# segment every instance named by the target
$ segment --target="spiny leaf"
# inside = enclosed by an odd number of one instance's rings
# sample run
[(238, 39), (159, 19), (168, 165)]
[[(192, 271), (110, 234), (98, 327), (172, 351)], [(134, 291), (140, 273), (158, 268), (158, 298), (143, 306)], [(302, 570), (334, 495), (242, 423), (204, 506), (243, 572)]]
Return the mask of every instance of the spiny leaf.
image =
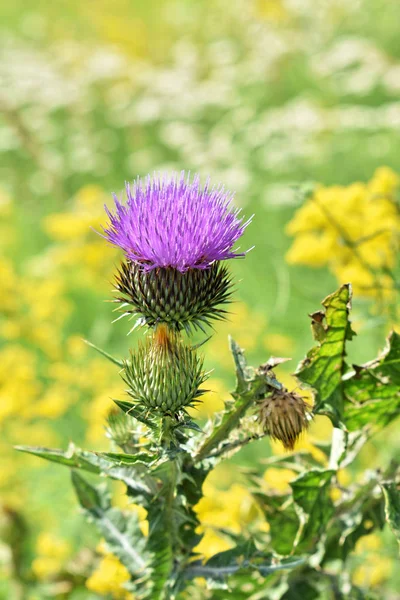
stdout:
[(252, 541), (247, 541), (229, 550), (217, 554), (213, 556), (204, 564), (197, 562), (192, 564), (186, 569), (185, 574), (186, 578), (203, 577), (208, 579), (217, 580), (224, 579), (242, 570), (253, 571), (257, 571), (264, 576), (279, 570), (290, 569), (301, 565), (305, 562), (303, 558), (295, 558), (279, 560), (271, 553), (263, 553), (257, 550), (257, 549)]
[(87, 340), (83, 340), (86, 344), (94, 349), (106, 358), (111, 362), (122, 368), (124, 367), (124, 363), (123, 361), (116, 358), (111, 355), (91, 342)]
[(111, 507), (109, 498), (105, 492), (100, 494), (100, 490), (90, 484), (75, 471), (72, 471), (71, 476), (73, 485), (80, 503), (83, 508), (89, 511), (95, 511), (99, 510), (103, 511), (108, 509)]
[(344, 391), (347, 402), (345, 408), (344, 422), (349, 430), (354, 431), (371, 424), (385, 426), (400, 413), (400, 335), (393, 331), (388, 337), (386, 347), (380, 356), (375, 360), (360, 367), (356, 367), (354, 372), (344, 380)]
[(319, 345), (313, 348), (299, 366), (295, 374), (300, 381), (316, 391), (314, 412), (328, 414), (337, 424), (341, 420), (343, 409), (342, 377), (347, 368), (345, 361), (346, 347), (346, 341), (351, 340), (354, 334), (351, 328), (349, 320), (349, 313), (351, 306), (351, 285), (345, 284), (337, 291), (326, 298), (322, 303), (325, 309), (325, 317), (326, 323), (325, 330), (326, 334)]
[(149, 532), (147, 546), (152, 553), (153, 559), (151, 563), (152, 575), (152, 598), (165, 600), (169, 597), (164, 595), (165, 589), (172, 572), (174, 558), (173, 549), (177, 547), (178, 537), (178, 522), (176, 516), (176, 507), (177, 499), (175, 495), (178, 471), (175, 461), (167, 461), (158, 467), (154, 472), (159, 482), (159, 495), (153, 497), (148, 507)]
[(97, 487), (90, 485), (78, 472), (72, 471), (72, 481), (80, 503), (90, 517), (96, 524), (106, 541), (110, 551), (118, 557), (132, 575), (138, 577), (144, 576), (149, 557), (145, 550), (146, 540), (141, 532), (136, 514), (131, 512), (127, 517), (118, 509), (111, 508), (109, 496), (103, 487)]
[(287, 555), (291, 553), (300, 525), (300, 521), (294, 506), (288, 495), (269, 495), (261, 493), (255, 493), (254, 495), (270, 527), (271, 543), (271, 547), (278, 553), (282, 555)]
[(243, 350), (230, 335), (229, 337), (229, 346), (233, 357), (236, 370), (237, 384), (237, 391), (247, 388), (246, 387), (247, 382), (253, 377), (251, 371), (247, 365), (247, 362)]
[(295, 544), (297, 551), (303, 551), (311, 549), (316, 542), (321, 532), (326, 526), (334, 511), (333, 503), (330, 497), (330, 488), (331, 480), (336, 471), (332, 470), (312, 469), (298, 477), (290, 483), (293, 493), (293, 498), (296, 505), (301, 524)]
[(152, 457), (148, 454), (144, 453), (133, 454), (129, 454), (114, 452), (96, 452), (95, 454), (101, 458), (104, 458), (112, 462), (117, 465), (134, 465), (138, 463), (150, 464), (154, 461), (154, 457)]
[[(66, 452), (58, 449), (52, 449), (41, 447), (17, 446), (14, 449), (43, 458), (47, 460), (73, 468), (80, 468), (93, 473), (99, 473), (100, 471), (99, 466), (93, 464), (84, 458), (80, 450), (76, 448), (72, 443)], [(88, 457), (90, 454), (88, 451), (87, 453)]]
[(97, 474), (103, 474), (113, 479), (121, 481), (127, 485), (129, 495), (138, 496), (149, 497), (157, 491), (156, 485), (149, 472), (149, 458), (147, 454), (143, 453), (136, 455), (127, 455), (116, 453), (98, 453), (82, 450), (71, 445), (66, 452), (58, 450), (36, 447), (17, 447), (17, 449), (63, 465), (71, 468), (80, 469)]
[(151, 418), (146, 416), (146, 411), (140, 408), (131, 402), (119, 400), (114, 399), (115, 404), (122, 410), (127, 414), (141, 422), (151, 429), (157, 429), (157, 424), (152, 421)]
[(391, 462), (384, 472), (379, 469), (368, 473), (368, 479), (359, 484), (349, 486), (335, 506), (335, 517), (331, 522), (326, 532), (325, 548), (323, 561), (339, 560), (344, 561), (353, 550), (358, 540), (362, 537), (369, 534), (376, 529), (381, 530), (385, 524), (383, 506), (383, 499), (381, 495), (376, 494), (376, 490), (382, 481), (390, 481), (396, 476), (397, 466), (396, 462)]

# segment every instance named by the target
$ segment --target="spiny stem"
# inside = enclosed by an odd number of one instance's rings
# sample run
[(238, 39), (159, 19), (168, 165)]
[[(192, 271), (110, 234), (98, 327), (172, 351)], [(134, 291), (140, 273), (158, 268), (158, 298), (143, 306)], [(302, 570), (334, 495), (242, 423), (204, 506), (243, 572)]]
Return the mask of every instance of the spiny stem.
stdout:
[(230, 433), (238, 424), (240, 420), (244, 415), (247, 410), (253, 403), (255, 398), (254, 391), (252, 390), (241, 394), (242, 402), (238, 408), (228, 416), (228, 417), (212, 434), (205, 442), (200, 449), (195, 458), (195, 463), (208, 457), (213, 449), (218, 447), (221, 442), (228, 439)]
[(340, 428), (334, 427), (332, 434), (332, 440), (330, 456), (329, 461), (329, 469), (333, 469), (337, 470), (340, 465), (340, 460), (346, 447), (346, 432)]

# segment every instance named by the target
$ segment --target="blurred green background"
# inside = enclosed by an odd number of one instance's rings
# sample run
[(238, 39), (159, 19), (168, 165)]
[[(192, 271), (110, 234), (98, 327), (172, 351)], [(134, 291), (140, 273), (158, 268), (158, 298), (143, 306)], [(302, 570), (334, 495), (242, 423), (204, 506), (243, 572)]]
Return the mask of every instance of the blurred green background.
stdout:
[[(399, 138), (400, 118), (400, 46), (398, 42), (400, 3), (381, 0), (248, 0), (85, 1), (61, 0), (53, 2), (22, 0), (0, 5), (0, 410), (2, 467), (0, 475), (3, 541), (0, 547), (0, 598), (55, 598), (92, 599), (102, 597), (86, 589), (85, 581), (93, 566), (94, 533), (78, 515), (67, 472), (15, 453), (12, 444), (32, 444), (65, 447), (71, 439), (88, 447), (105, 448), (103, 420), (123, 388), (115, 370), (81, 342), (84, 337), (122, 357), (135, 342), (124, 319), (112, 325), (111, 282), (119, 255), (94, 232), (104, 221), (103, 202), (111, 203), (111, 192), (121, 193), (125, 182), (154, 171), (190, 170), (236, 191), (235, 202), (254, 218), (240, 245), (245, 249), (255, 246), (245, 259), (231, 262), (238, 285), (230, 322), (220, 326), (205, 351), (215, 393), (207, 396), (204, 414), (217, 408), (234, 383), (226, 339), (229, 332), (246, 349), (253, 364), (263, 362), (272, 354), (293, 357), (292, 370), (312, 344), (307, 314), (319, 309), (321, 300), (338, 286), (335, 278), (324, 269), (288, 266), (284, 258), (291, 241), (283, 230), (301, 201), (299, 185), (311, 181), (332, 185), (368, 180), (381, 164), (400, 172)], [(359, 336), (352, 344), (351, 362), (370, 360), (382, 346), (390, 323), (360, 298), (355, 298), (353, 320)], [(363, 459), (374, 467), (394, 452), (394, 441), (384, 446), (376, 438)], [(391, 569), (363, 574), (367, 586), (393, 580)], [(272, 451), (265, 442), (244, 456), (252, 464)], [(281, 377), (289, 382), (289, 366)]]

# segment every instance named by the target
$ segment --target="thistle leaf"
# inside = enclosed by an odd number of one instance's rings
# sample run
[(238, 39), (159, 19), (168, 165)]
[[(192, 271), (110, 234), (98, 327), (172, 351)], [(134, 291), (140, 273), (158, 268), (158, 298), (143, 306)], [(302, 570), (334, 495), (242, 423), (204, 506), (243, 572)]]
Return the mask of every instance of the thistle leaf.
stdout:
[(96, 525), (105, 539), (109, 550), (121, 560), (133, 577), (144, 578), (149, 557), (145, 550), (146, 540), (141, 532), (136, 513), (130, 513), (127, 517), (118, 509), (111, 507), (109, 496), (102, 486), (96, 487), (91, 485), (75, 471), (72, 471), (72, 480), (79, 502), (89, 517)]
[(128, 455), (116, 453), (99, 453), (81, 450), (72, 445), (66, 452), (51, 449), (19, 446), (18, 450), (32, 454), (53, 462), (76, 469), (81, 469), (96, 474), (101, 474), (116, 480), (121, 481), (127, 485), (129, 495), (144, 499), (153, 495), (157, 490), (156, 484), (149, 473), (150, 460), (148, 455), (144, 453), (136, 455)]
[(400, 413), (400, 335), (393, 331), (388, 337), (385, 349), (377, 359), (355, 369), (351, 376), (346, 377), (344, 383), (344, 391), (347, 402), (345, 408), (345, 424), (349, 430), (354, 431), (371, 424), (385, 426)]
[(99, 353), (106, 358), (111, 362), (122, 368), (124, 367), (124, 365), (123, 361), (114, 357), (88, 340), (84, 339), (83, 341), (89, 346), (96, 350)]
[(119, 400), (114, 399), (115, 404), (128, 415), (135, 418), (139, 421), (144, 424), (151, 429), (156, 430), (157, 428), (157, 424), (153, 422), (150, 418), (147, 417), (144, 410), (138, 407), (138, 406), (131, 402)]
[(346, 348), (346, 341), (351, 340), (354, 334), (349, 321), (349, 313), (351, 306), (351, 285), (345, 284), (337, 291), (326, 298), (322, 303), (325, 309), (325, 336), (318, 345), (313, 347), (299, 366), (295, 374), (300, 381), (315, 390), (315, 403), (314, 412), (328, 414), (336, 425), (342, 420), (344, 399), (342, 385), (342, 377), (348, 368), (345, 362)]
[[(83, 458), (83, 452), (81, 451), (72, 444), (71, 444), (66, 452), (58, 449), (52, 449), (41, 447), (15, 446), (16, 450), (37, 456), (56, 463), (73, 468), (80, 468), (87, 471), (98, 474), (100, 471), (99, 466), (93, 464), (89, 461)], [(85, 453), (89, 456), (90, 452)]]
[(297, 551), (303, 552), (311, 549), (315, 541), (324, 529), (334, 513), (334, 506), (330, 496), (331, 481), (336, 472), (335, 470), (312, 469), (302, 474), (290, 483), (293, 493), (293, 498), (300, 521), (300, 527), (294, 545)]
[(258, 571), (261, 575), (266, 576), (276, 571), (294, 568), (303, 564), (305, 561), (302, 557), (279, 560), (271, 553), (266, 553), (259, 552), (252, 541), (247, 541), (229, 550), (217, 554), (212, 557), (204, 564), (197, 562), (189, 566), (185, 571), (185, 577), (189, 578), (200, 577), (204, 577), (211, 580), (224, 580), (228, 577), (242, 571)]
[(282, 555), (289, 555), (292, 551), (296, 536), (300, 526), (300, 521), (293, 502), (290, 502), (290, 497), (287, 495), (269, 495), (255, 492), (254, 496), (258, 503), (270, 527), (271, 545), (274, 551)]

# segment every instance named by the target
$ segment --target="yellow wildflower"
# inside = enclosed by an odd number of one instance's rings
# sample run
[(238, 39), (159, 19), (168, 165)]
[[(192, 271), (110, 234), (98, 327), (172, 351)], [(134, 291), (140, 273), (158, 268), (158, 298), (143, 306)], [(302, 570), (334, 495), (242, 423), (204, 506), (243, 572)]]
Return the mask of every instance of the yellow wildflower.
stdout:
[(390, 196), (397, 193), (399, 189), (400, 185), (400, 177), (391, 169), (384, 166), (377, 169), (374, 174), (369, 184), (369, 191), (373, 194), (385, 196)]
[(207, 558), (220, 551), (226, 550), (232, 546), (230, 540), (225, 536), (219, 533), (220, 528), (238, 533), (245, 530), (247, 525), (257, 517), (259, 513), (251, 495), (247, 489), (242, 485), (234, 483), (226, 490), (219, 489), (216, 484), (226, 482), (226, 475), (230, 480), (233, 474), (228, 472), (224, 473), (224, 469), (217, 468), (206, 480), (203, 486), (203, 496), (195, 508), (201, 524), (199, 530), (204, 536), (195, 550)]
[(274, 467), (270, 467), (264, 472), (263, 479), (265, 483), (265, 490), (268, 491), (272, 490), (281, 494), (289, 493), (291, 489), (289, 484), (296, 477), (296, 473), (293, 470), (284, 468), (284, 469)]
[(392, 299), (393, 281), (388, 273), (396, 264), (400, 238), (400, 213), (398, 209), (397, 198), (400, 188), (400, 177), (385, 166), (376, 171), (372, 178), (367, 184), (357, 183), (347, 186), (319, 187), (298, 211), (287, 227), (287, 233), (295, 238), (293, 243), (286, 256), (288, 262), (294, 264), (304, 264), (315, 267), (327, 265), (336, 276), (340, 283), (351, 282), (357, 294), (382, 299)]
[(202, 555), (206, 559), (207, 559), (216, 554), (222, 552), (231, 548), (234, 546), (234, 542), (223, 536), (219, 534), (212, 529), (206, 528), (204, 532), (203, 536), (200, 542), (196, 547), (194, 551)]
[(201, 396), (201, 402), (194, 408), (188, 410), (189, 414), (194, 418), (209, 417), (214, 413), (223, 409), (224, 407), (224, 400), (231, 397), (225, 386), (223, 381), (217, 378), (210, 377), (202, 387), (206, 388), (207, 392)]
[(356, 556), (360, 558), (360, 564), (354, 571), (352, 579), (355, 584), (367, 588), (374, 587), (379, 585), (390, 577), (393, 569), (393, 564), (382, 552), (382, 542), (379, 536), (375, 534), (370, 534), (359, 539), (356, 545), (355, 550)]
[(42, 532), (37, 539), (36, 548), (37, 557), (32, 561), (32, 570), (38, 579), (45, 580), (50, 579), (57, 575), (62, 569), (71, 552), (71, 549), (69, 545), (65, 540), (59, 539), (52, 534), (47, 532)]
[(134, 600), (134, 596), (123, 587), (130, 579), (130, 574), (124, 565), (120, 562), (118, 558), (111, 554), (107, 553), (101, 559), (95, 570), (86, 582), (86, 587), (91, 591), (105, 596), (109, 595), (115, 600)]

